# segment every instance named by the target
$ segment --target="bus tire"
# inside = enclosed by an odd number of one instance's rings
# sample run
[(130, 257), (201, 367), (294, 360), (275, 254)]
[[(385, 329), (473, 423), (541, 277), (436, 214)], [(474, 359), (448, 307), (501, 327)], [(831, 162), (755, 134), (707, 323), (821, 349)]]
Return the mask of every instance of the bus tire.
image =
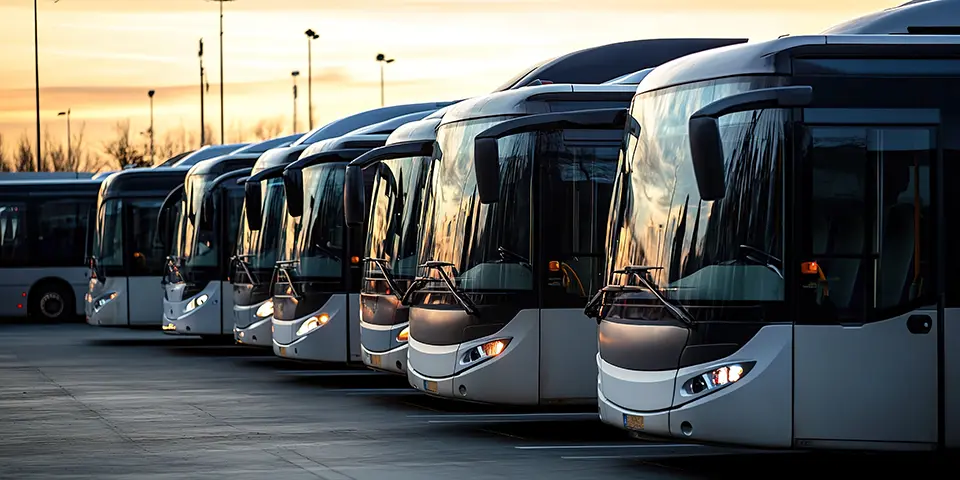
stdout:
[(34, 286), (31, 290), (28, 308), (30, 316), (43, 321), (58, 322), (72, 318), (75, 314), (75, 301), (73, 291), (60, 282), (52, 281), (47, 281)]

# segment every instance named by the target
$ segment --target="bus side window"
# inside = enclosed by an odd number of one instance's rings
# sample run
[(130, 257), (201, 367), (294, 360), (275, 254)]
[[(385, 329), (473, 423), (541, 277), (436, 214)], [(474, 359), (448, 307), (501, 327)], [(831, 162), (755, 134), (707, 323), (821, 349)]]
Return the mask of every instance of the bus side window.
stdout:
[(0, 205), (0, 260), (3, 266), (12, 266), (23, 264), (27, 257), (25, 250), (28, 244), (26, 236), (26, 205), (22, 203), (5, 203)]

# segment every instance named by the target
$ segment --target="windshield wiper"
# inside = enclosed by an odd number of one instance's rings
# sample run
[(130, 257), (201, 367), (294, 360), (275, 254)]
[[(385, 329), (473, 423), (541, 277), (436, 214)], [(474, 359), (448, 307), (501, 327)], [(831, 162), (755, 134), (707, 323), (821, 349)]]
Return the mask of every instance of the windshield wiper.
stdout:
[(498, 246), (497, 251), (501, 258), (501, 262), (508, 261), (508, 257), (513, 259), (522, 266), (528, 268), (532, 268), (529, 262), (529, 259), (526, 258), (517, 253), (511, 251), (501, 246)]
[(401, 293), (401, 289), (396, 283), (395, 278), (390, 271), (390, 269), (387, 264), (388, 260), (386, 259), (368, 257), (363, 259), (366, 262), (371, 262), (377, 265), (388, 285), (391, 290), (398, 299), (402, 301), (405, 295)]
[(174, 277), (182, 281), (185, 280), (178, 270), (182, 260), (182, 257), (171, 255), (166, 257), (166, 262), (165, 267), (166, 273), (163, 277), (161, 283), (165, 285), (172, 282), (167, 279)]
[(239, 265), (242, 269), (245, 275), (247, 275), (250, 280), (251, 284), (259, 284), (259, 280), (255, 278), (253, 273), (249, 270), (249, 262), (246, 260), (253, 257), (256, 255), (250, 254), (245, 254), (241, 255), (235, 255), (231, 257), (231, 261)]
[[(774, 263), (782, 265), (782, 260), (764, 251), (749, 245), (738, 245), (743, 259), (751, 261), (767, 268), (783, 279), (783, 275), (780, 269)], [(755, 253), (766, 257), (766, 261), (753, 257), (749, 252)]]
[[(694, 321), (691, 315), (681, 306), (669, 300), (661, 293), (659, 288), (655, 287), (644, 275), (651, 270), (663, 270), (662, 266), (626, 266), (621, 270), (617, 270), (612, 273), (617, 274), (623, 274), (635, 277), (639, 280), (642, 285), (642, 289), (651, 293), (680, 320), (690, 326), (694, 326)], [(605, 287), (598, 292), (591, 300), (585, 308), (584, 313), (591, 317), (598, 316), (599, 311), (598, 306), (602, 298), (603, 294), (610, 292), (621, 292), (639, 289), (635, 286), (622, 286), (616, 285)]]
[(299, 260), (288, 260), (284, 261), (276, 261), (276, 268), (278, 272), (284, 275), (286, 279), (290, 286), (290, 288), (295, 298), (303, 298), (300, 294), (296, 289), (293, 279), (293, 276), (288, 269), (290, 266), (294, 265), (299, 264)]
[[(438, 271), (442, 280), (463, 309), (470, 315), (475, 315), (477, 312), (477, 306), (459, 290), (442, 268), (455, 265), (453, 263), (440, 261), (428, 261), (418, 267)], [(419, 277), (413, 282), (404, 295), (401, 300), (402, 304), (407, 305), (411, 295), (420, 289), (429, 282), (436, 280), (429, 277)]]

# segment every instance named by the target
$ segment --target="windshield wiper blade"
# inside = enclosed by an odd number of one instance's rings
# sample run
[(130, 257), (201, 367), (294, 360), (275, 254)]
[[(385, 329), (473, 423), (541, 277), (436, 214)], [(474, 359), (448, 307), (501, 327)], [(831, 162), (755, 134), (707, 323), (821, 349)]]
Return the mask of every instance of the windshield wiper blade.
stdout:
[(652, 270), (662, 270), (663, 266), (627, 266), (620, 270), (614, 271), (615, 274), (623, 274), (635, 277), (641, 282), (642, 286), (648, 290), (678, 318), (689, 326), (694, 326), (694, 321), (691, 315), (681, 306), (669, 300), (661, 293), (659, 288), (655, 287), (645, 276), (644, 274)]
[[(459, 290), (442, 268), (455, 265), (453, 263), (440, 261), (428, 261), (418, 266), (421, 268), (425, 268), (429, 270), (437, 270), (439, 273), (443, 282), (448, 288), (463, 309), (470, 315), (475, 315), (477, 312), (477, 306)], [(427, 283), (436, 279), (425, 277), (420, 277), (415, 280), (402, 298), (401, 303), (406, 305), (412, 293), (418, 290)]]
[(398, 299), (402, 301), (406, 293), (401, 293), (401, 288), (396, 283), (395, 278), (391, 272), (387, 264), (388, 260), (379, 258), (367, 257), (362, 260), (365, 262), (371, 262), (377, 265), (387, 283), (391, 290)]
[(278, 272), (284, 275), (286, 279), (290, 286), (290, 289), (296, 298), (302, 298), (302, 295), (297, 291), (292, 277), (293, 277), (288, 268), (293, 265), (299, 264), (299, 260), (288, 260), (284, 261), (276, 261), (276, 268)]

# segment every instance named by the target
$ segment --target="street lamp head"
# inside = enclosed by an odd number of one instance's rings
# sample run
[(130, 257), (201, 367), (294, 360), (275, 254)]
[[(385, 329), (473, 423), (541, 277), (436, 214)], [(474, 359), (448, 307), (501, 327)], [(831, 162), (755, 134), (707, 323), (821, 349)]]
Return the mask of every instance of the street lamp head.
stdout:
[(155, 92), (155, 90), (149, 90), (148, 92), (148, 96), (152, 98), (154, 96)]
[(60, 112), (59, 111), (58, 116), (64, 116), (68, 113), (64, 112)]
[(305, 31), (305, 35), (309, 38), (311, 39), (315, 39), (319, 38), (319, 35), (311, 29), (309, 29)]
[(386, 63), (391, 63), (395, 61), (395, 59), (391, 59), (393, 58), (385, 60)]
[(380, 53), (378, 53), (376, 57), (376, 61), (380, 62), (385, 61), (386, 58), (384, 54)]
[(300, 72), (296, 70), (292, 72), (291, 71), (291, 75), (295, 77), (299, 75), (300, 73)]

